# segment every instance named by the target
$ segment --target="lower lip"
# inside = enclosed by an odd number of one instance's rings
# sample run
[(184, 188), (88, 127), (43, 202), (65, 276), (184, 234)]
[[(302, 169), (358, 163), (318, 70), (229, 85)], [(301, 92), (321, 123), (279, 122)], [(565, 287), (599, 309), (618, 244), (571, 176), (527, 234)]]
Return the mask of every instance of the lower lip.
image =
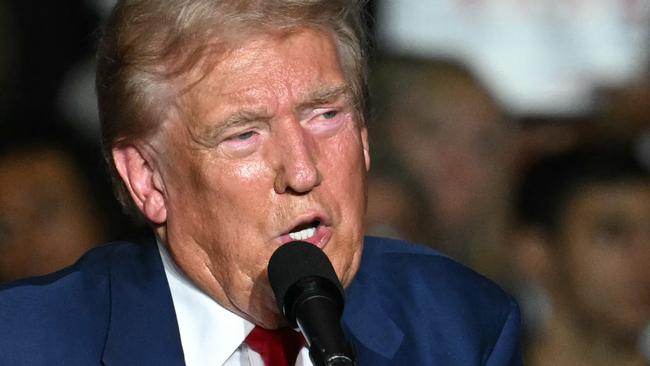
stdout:
[(322, 249), (326, 246), (330, 239), (332, 235), (332, 231), (330, 227), (321, 225), (317, 227), (314, 236), (307, 239), (301, 240), (297, 240), (293, 239), (287, 234), (282, 236), (281, 239), (282, 244), (285, 244), (289, 242), (296, 241), (301, 241), (309, 243), (318, 247)]

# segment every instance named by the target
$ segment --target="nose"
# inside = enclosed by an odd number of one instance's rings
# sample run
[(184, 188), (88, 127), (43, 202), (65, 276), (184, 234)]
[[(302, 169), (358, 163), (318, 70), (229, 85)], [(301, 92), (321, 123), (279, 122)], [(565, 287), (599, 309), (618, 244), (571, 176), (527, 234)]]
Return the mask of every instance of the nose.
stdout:
[(285, 193), (304, 194), (309, 192), (321, 183), (321, 175), (316, 165), (316, 155), (317, 151), (314, 139), (300, 126), (299, 122), (293, 120), (283, 122), (276, 132), (274, 139), (275, 172), (274, 189), (277, 193)]

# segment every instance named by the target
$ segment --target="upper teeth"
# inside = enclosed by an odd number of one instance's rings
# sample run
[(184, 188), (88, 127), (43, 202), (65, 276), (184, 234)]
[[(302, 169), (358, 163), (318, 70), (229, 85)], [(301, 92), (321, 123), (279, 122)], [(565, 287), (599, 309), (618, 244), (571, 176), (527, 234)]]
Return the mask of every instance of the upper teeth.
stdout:
[(310, 238), (314, 236), (316, 231), (316, 228), (312, 227), (313, 228), (308, 228), (301, 230), (297, 232), (293, 232), (289, 233), (289, 237), (294, 240), (305, 240)]

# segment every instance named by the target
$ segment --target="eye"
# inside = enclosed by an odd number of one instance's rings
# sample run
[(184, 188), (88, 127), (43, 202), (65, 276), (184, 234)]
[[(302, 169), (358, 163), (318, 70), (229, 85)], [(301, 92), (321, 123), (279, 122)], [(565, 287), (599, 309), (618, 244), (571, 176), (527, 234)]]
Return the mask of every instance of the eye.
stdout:
[(351, 115), (345, 105), (334, 105), (324, 106), (321, 108), (316, 108), (309, 111), (304, 116), (304, 124), (311, 132), (320, 136), (331, 136), (337, 132), (343, 126), (351, 120)]
[(255, 130), (250, 130), (248, 131), (235, 133), (229, 137), (225, 138), (224, 142), (232, 144), (247, 142), (255, 138), (258, 134), (259, 133)]
[(326, 119), (331, 119), (335, 118), (338, 114), (339, 112), (336, 110), (330, 110), (321, 114), (322, 117)]
[(595, 236), (599, 243), (612, 247), (613, 246), (620, 246), (628, 242), (633, 235), (634, 229), (632, 224), (623, 217), (610, 217), (604, 219), (598, 223), (595, 229)]
[(253, 137), (255, 133), (254, 131), (248, 131), (243, 133), (242, 133), (235, 136), (230, 139), (244, 141), (249, 139)]
[(223, 140), (219, 145), (220, 150), (228, 156), (233, 158), (246, 156), (254, 152), (260, 144), (262, 135), (260, 130), (252, 129), (241, 132), (236, 132)]

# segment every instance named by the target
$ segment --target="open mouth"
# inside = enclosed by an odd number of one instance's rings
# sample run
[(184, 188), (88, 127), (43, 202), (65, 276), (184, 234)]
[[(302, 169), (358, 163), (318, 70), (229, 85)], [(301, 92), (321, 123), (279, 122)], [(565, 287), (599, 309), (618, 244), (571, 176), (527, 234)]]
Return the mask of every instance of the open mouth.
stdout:
[(292, 229), (287, 235), (293, 240), (306, 240), (311, 238), (315, 236), (317, 229), (321, 224), (320, 220), (314, 220), (307, 223), (301, 224)]

